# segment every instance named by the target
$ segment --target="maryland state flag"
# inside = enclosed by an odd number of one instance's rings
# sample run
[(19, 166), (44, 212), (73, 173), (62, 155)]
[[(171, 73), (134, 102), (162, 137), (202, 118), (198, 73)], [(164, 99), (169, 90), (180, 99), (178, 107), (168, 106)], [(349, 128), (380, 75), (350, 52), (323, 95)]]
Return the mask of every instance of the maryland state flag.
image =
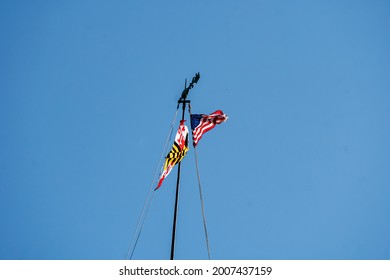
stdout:
[(174, 143), (171, 150), (165, 158), (165, 162), (164, 167), (159, 179), (158, 186), (155, 188), (157, 189), (160, 187), (163, 181), (168, 175), (176, 164), (180, 162), (184, 157), (189, 149), (188, 146), (188, 129), (186, 125), (184, 125), (185, 120), (181, 120), (175, 139)]

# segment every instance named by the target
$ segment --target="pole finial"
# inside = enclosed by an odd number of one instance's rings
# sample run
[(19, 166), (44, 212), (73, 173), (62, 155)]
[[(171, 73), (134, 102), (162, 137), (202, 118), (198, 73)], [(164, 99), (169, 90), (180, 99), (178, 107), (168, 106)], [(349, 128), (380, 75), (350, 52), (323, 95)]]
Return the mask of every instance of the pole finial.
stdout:
[(182, 103), (185, 102), (187, 97), (189, 93), (189, 90), (193, 88), (194, 84), (195, 84), (199, 81), (200, 77), (200, 72), (196, 73), (188, 87), (186, 86), (181, 95), (180, 100), (179, 98), (178, 103)]

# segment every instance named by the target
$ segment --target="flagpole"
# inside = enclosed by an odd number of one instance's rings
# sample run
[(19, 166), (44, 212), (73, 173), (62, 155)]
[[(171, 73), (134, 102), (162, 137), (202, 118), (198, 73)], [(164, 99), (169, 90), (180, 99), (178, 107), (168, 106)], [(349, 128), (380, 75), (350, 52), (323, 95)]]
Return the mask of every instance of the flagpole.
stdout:
[[(177, 181), (176, 186), (176, 190), (175, 203), (174, 214), (173, 223), (172, 236), (171, 251), (170, 260), (174, 260), (175, 248), (176, 234), (177, 218), (178, 208), (179, 196), (180, 180), (181, 162), (179, 162), (178, 165)], [(190, 104), (190, 100), (186, 100), (190, 89), (192, 89), (195, 83), (196, 84), (201, 76), (198, 72), (193, 78), (189, 86), (187, 88), (187, 79), (185, 82), (185, 87), (179, 100), (178, 101), (178, 107), (181, 103), (182, 105), (182, 120), (184, 120), (185, 112), (185, 108), (187, 103)]]
[[(181, 162), (179, 162), (178, 165), (178, 169), (176, 187), (175, 205), (174, 212), (173, 225), (172, 236), (171, 251), (171, 255), (170, 259), (172, 260), (174, 259), (175, 247), (176, 228), (177, 222), (178, 203), (179, 199), (180, 178), (181, 164)], [(182, 110), (183, 108), (182, 115), (182, 120), (184, 119), (185, 109), (186, 100), (184, 100), (182, 104)]]

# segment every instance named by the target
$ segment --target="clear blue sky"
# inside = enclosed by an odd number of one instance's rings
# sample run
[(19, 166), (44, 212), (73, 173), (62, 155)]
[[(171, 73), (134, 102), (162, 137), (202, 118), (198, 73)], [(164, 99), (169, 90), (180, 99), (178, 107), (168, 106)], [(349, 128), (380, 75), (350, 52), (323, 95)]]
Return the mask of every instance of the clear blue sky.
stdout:
[[(0, 8), (0, 259), (124, 259), (155, 172), (185, 79), (200, 71), (201, 79), (189, 95), (194, 113), (211, 113), (219, 108), (229, 115), (229, 120), (205, 135), (197, 146), (212, 259), (390, 259), (390, 3), (384, 0), (266, 1), (35, 1), (1, 0)], [(182, 182), (176, 253), (178, 259), (207, 259), (196, 177), (193, 148), (182, 163)], [(134, 259), (169, 259), (176, 173), (175, 168), (156, 194), (134, 255)]]

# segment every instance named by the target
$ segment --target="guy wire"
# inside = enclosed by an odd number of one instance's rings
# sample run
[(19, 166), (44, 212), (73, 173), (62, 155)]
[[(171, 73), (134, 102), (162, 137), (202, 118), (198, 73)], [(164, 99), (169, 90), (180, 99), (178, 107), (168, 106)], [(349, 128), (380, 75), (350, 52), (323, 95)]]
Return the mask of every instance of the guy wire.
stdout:
[(133, 255), (139, 239), (144, 223), (154, 197), (154, 190), (151, 198), (149, 199), (151, 193), (155, 184), (157, 176), (161, 167), (162, 160), (166, 152), (166, 149), (169, 142), (171, 140), (174, 122), (175, 122), (179, 107), (177, 107), (176, 111), (173, 118), (166, 140), (163, 150), (161, 154), (159, 162), (157, 166), (155, 174), (151, 184), (143, 206), (143, 208), (139, 217), (136, 228), (133, 235), (132, 240), (130, 244), (127, 252), (126, 259), (132, 259)]

